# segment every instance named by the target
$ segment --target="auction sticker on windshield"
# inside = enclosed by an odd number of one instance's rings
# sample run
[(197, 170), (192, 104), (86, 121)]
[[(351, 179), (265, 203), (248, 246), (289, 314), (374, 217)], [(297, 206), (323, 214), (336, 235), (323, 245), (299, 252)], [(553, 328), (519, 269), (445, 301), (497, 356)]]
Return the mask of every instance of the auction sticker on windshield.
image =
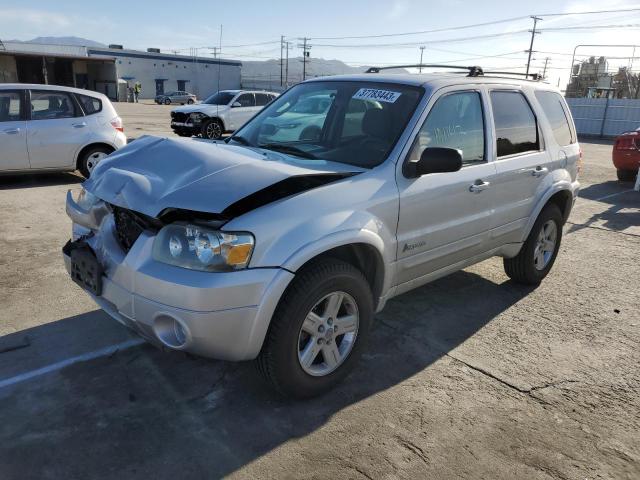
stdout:
[(367, 100), (374, 100), (382, 102), (390, 103), (394, 103), (401, 95), (401, 93), (392, 91), (377, 89), (361, 88), (353, 95), (352, 99)]

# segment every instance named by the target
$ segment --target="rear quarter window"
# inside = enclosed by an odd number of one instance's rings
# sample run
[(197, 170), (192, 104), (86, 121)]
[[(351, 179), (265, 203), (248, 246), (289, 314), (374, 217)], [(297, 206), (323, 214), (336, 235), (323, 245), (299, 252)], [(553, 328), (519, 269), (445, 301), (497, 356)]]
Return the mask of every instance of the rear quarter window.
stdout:
[(567, 114), (565, 109), (561, 95), (555, 92), (539, 90), (534, 93), (542, 108), (543, 112), (549, 123), (556, 141), (561, 146), (566, 146), (575, 143), (575, 138), (572, 132)]
[(83, 109), (86, 115), (94, 114), (102, 111), (102, 102), (100, 99), (86, 95), (76, 94), (77, 98)]

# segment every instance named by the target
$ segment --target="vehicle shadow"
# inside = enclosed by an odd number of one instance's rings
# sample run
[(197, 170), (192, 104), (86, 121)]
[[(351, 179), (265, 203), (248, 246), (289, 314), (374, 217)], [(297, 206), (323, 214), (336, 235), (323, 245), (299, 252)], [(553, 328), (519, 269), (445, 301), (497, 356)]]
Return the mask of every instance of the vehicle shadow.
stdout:
[(606, 209), (598, 208), (597, 211), (580, 223), (576, 223), (570, 226), (568, 233), (572, 233), (591, 226), (598, 225), (599, 227), (617, 231), (622, 231), (635, 226), (640, 226), (640, 211), (638, 211), (638, 198), (640, 194), (630, 189), (634, 185), (612, 181), (608, 181), (598, 184), (593, 184), (580, 191), (579, 196), (583, 199), (591, 200), (609, 205)]
[[(378, 314), (367, 351), (353, 374), (337, 388), (321, 397), (303, 401), (282, 398), (265, 386), (255, 373), (250, 363), (230, 363), (210, 361), (176, 353), (165, 353), (146, 345), (71, 366), (0, 390), (0, 410), (5, 414), (0, 426), (0, 461), (5, 478), (219, 478), (235, 471), (290, 440), (312, 434), (341, 410), (408, 380), (429, 367), (532, 291), (509, 281), (498, 284), (472, 273), (462, 271), (391, 300), (383, 312)], [(0, 355), (0, 362), (12, 361), (12, 352)], [(49, 324), (31, 330), (44, 330), (63, 327)], [(43, 336), (43, 332), (26, 331), (20, 333)], [(53, 323), (78, 322), (74, 317)], [(25, 355), (25, 348), (14, 355)]]
[(86, 180), (80, 174), (69, 172), (58, 172), (54, 173), (31, 174), (17, 175), (4, 175), (0, 176), (0, 190), (24, 189), (26, 188), (56, 186), (70, 184), (77, 184)]

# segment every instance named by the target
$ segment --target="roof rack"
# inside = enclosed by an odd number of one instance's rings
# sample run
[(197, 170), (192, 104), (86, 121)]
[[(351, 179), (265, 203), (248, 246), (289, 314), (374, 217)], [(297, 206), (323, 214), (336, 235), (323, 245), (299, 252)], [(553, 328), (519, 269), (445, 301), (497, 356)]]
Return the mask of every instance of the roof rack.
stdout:
[(523, 73), (517, 72), (495, 71), (485, 71), (484, 74), (494, 75), (517, 76), (523, 76), (526, 78), (531, 77), (534, 81), (542, 80), (543, 76), (538, 73)]
[(382, 70), (396, 69), (407, 68), (443, 68), (464, 70), (468, 70), (468, 76), (473, 77), (479, 76), (483, 75), (483, 69), (478, 66), (460, 66), (452, 65), (430, 64), (413, 64), (411, 65), (404, 65), (381, 67), (371, 67), (364, 73), (378, 73)]

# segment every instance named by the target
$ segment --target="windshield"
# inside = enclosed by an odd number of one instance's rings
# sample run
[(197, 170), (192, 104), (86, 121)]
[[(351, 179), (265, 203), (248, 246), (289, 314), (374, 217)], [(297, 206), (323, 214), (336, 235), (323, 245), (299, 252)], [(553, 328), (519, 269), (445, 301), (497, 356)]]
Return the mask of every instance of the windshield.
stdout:
[(404, 85), (372, 82), (338, 81), (321, 81), (300, 84), (292, 88), (274, 101), (235, 134), (231, 140), (239, 136), (238, 142), (248, 146), (265, 148), (305, 158), (334, 161), (369, 168), (376, 166), (384, 161), (394, 146), (414, 112), (423, 92), (423, 88)]
[(212, 95), (206, 99), (203, 103), (213, 105), (228, 105), (229, 103), (236, 94), (229, 92), (219, 92)]

